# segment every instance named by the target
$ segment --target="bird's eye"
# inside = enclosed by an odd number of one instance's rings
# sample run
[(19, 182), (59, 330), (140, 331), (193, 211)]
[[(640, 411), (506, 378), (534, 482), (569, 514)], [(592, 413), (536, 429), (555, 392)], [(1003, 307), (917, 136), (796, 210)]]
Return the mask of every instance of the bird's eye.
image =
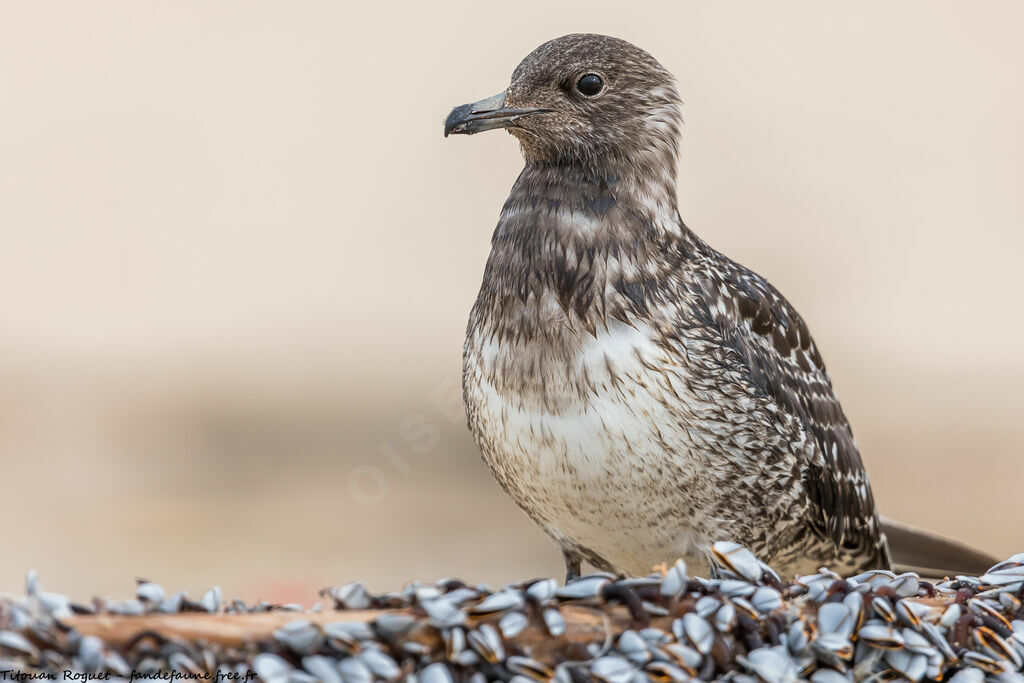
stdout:
[(588, 97), (592, 97), (600, 93), (603, 88), (603, 81), (601, 77), (595, 74), (586, 74), (579, 79), (576, 86), (579, 92)]

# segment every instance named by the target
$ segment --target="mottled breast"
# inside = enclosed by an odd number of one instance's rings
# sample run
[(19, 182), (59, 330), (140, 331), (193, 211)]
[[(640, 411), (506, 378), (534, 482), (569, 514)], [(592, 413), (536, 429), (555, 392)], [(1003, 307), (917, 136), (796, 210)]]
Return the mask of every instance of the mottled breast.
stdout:
[[(650, 321), (633, 320), (628, 323), (612, 319), (591, 333), (566, 327), (529, 339), (496, 343), (485, 328), (470, 330), (465, 357), (465, 392), (470, 424), (488, 464), (512, 498), (564, 547), (577, 550), (600, 567), (643, 574), (667, 558), (684, 557), (701, 564), (708, 545), (720, 536), (737, 536), (736, 512), (765, 514), (763, 492), (744, 485), (742, 478), (760, 471), (756, 466), (739, 475), (737, 458), (745, 460), (748, 444), (765, 439), (764, 425), (722, 414), (720, 390), (707, 381), (702, 370), (685, 362), (688, 356), (708, 358), (707, 341), (696, 335), (666, 340)], [(735, 499), (723, 496), (724, 489), (735, 494)], [(728, 384), (727, 374), (718, 378)]]

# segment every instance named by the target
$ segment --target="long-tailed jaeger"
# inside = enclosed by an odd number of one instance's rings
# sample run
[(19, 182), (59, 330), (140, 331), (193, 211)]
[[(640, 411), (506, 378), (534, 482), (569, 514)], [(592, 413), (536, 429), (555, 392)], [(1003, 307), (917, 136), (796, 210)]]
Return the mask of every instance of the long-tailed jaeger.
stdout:
[[(640, 575), (677, 558), (705, 568), (716, 540), (737, 540), (781, 572), (809, 574), (826, 564), (840, 573), (893, 566), (887, 539), (853, 435), (808, 328), (793, 306), (765, 279), (710, 247), (683, 223), (677, 205), (677, 143), (682, 125), (679, 96), (672, 75), (646, 52), (625, 41), (601, 35), (573, 34), (543, 44), (519, 63), (505, 92), (454, 109), (444, 124), (445, 135), (505, 129), (519, 140), (526, 162), (500, 214), (480, 290), (469, 321), (464, 353), (464, 395), (471, 431), (496, 479), (512, 498), (561, 548), (569, 577), (578, 574), (583, 560), (600, 569)], [(897, 563), (935, 569), (984, 570), (990, 559), (957, 544), (901, 526), (893, 526), (906, 550), (894, 546)]]

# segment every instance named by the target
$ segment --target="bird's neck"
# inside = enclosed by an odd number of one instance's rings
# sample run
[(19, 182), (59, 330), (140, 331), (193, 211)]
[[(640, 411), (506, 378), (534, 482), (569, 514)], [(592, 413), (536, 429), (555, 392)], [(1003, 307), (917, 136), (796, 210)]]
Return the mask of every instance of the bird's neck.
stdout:
[(593, 159), (573, 156), (551, 160), (538, 160), (528, 161), (510, 196), (513, 200), (517, 189), (555, 193), (588, 195), (590, 184), (600, 188), (602, 179), (610, 195), (620, 201), (628, 203), (635, 209), (645, 210), (652, 214), (675, 214), (677, 205), (677, 152), (674, 146), (652, 145), (625, 154), (609, 151)]
[(679, 219), (675, 193), (674, 168), (640, 168), (634, 164), (593, 166), (559, 163), (528, 163), (514, 185), (495, 231), (478, 307), (489, 312), (492, 321), (504, 325), (502, 332), (518, 336), (537, 332), (542, 327), (594, 330), (610, 317), (626, 320), (646, 313), (672, 272), (677, 271), (697, 246), (696, 238)]
[(494, 239), (511, 238), (524, 241), (543, 241), (552, 239), (596, 246), (622, 240), (630, 243), (662, 232), (675, 233), (680, 223), (677, 206), (674, 156), (663, 158), (621, 160), (607, 159), (597, 163), (578, 160), (527, 163), (513, 187), (502, 213)]

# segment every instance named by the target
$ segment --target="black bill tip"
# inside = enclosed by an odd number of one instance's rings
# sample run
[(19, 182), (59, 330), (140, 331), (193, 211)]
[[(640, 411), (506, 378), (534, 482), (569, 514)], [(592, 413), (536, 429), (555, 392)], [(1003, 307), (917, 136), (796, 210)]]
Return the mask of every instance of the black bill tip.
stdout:
[(458, 130), (460, 126), (464, 127), (469, 122), (469, 118), (472, 113), (473, 104), (465, 104), (454, 108), (447, 117), (444, 123), (444, 137), (448, 137), (452, 133), (459, 133), (464, 131)]

